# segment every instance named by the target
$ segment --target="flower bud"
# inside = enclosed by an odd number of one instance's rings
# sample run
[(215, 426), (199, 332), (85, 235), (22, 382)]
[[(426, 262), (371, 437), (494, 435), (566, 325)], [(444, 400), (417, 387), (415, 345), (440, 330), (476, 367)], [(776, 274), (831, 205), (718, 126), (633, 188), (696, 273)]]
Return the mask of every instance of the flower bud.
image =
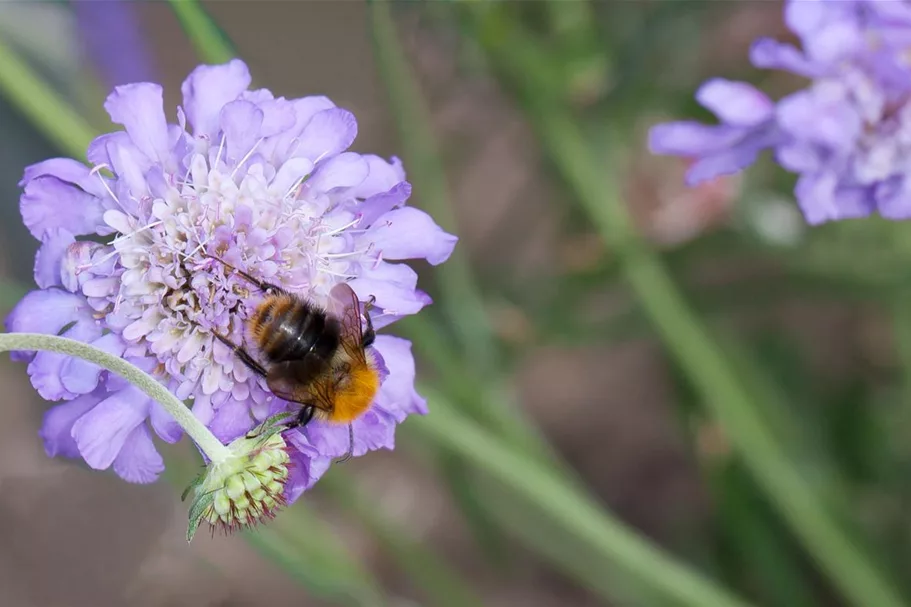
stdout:
[(184, 493), (184, 497), (192, 490), (196, 494), (190, 510), (187, 538), (190, 542), (201, 522), (207, 522), (213, 530), (220, 529), (226, 533), (273, 518), (278, 510), (285, 505), (284, 488), (289, 475), (289, 465), (290, 459), (285, 441), (277, 427), (257, 436), (240, 438), (227, 445), (233, 456), (223, 461), (212, 463)]

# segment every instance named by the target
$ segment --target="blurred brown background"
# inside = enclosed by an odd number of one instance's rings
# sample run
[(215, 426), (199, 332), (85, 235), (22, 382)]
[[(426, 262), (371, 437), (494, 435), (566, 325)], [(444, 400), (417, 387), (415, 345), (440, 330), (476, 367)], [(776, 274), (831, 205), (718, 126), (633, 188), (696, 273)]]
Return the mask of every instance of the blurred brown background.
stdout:
[[(186, 509), (173, 485), (129, 486), (112, 475), (44, 456), (37, 433), (44, 406), (29, 386), (23, 365), (16, 365), (0, 360), (0, 383), (6, 389), (0, 419), (0, 605), (15, 607), (74, 607), (108, 605), (178, 606), (317, 605), (296, 583), (257, 554), (242, 538), (198, 537), (189, 547), (184, 540)], [(518, 309), (493, 305), (490, 312), (508, 343), (527, 350), (511, 381), (523, 406), (601, 499), (622, 518), (661, 542), (673, 543), (711, 514), (696, 464), (680, 433), (663, 357), (652, 340), (627, 340), (623, 345), (541, 346)], [(596, 237), (567, 237), (558, 230), (560, 190), (549, 182), (533, 137), (520, 114), (490, 79), (461, 71), (452, 45), (416, 11), (401, 11), (400, 32), (423, 84), (443, 151), (459, 224), (460, 242), (484, 273), (520, 285), (525, 277), (583, 267), (604, 255)], [(395, 131), (374, 65), (364, 3), (353, 1), (211, 2), (206, 5), (238, 46), (257, 83), (287, 97), (322, 93), (355, 113), (361, 126), (355, 148), (388, 156), (396, 153)], [(490, 606), (594, 605), (598, 602), (515, 545), (513, 562), (505, 574), (478, 561), (473, 541), (442, 487), (423, 463), (398, 452), (374, 454), (348, 464), (378, 508), (406, 524), (407, 531), (446, 555), (475, 582)], [(626, 186), (643, 230), (659, 244), (680, 242), (727, 222), (738, 182), (732, 179), (691, 192), (678, 185), (683, 166), (645, 156)], [(809, 308), (798, 303), (752, 315), (751, 322), (790, 323), (818, 348), (822, 366), (836, 370), (849, 354), (833, 336), (837, 332), (872, 357), (882, 350), (878, 340), (866, 340), (872, 325), (839, 306)], [(140, 7), (159, 62), (169, 113), (179, 101), (179, 84), (197, 60), (166, 4), (146, 2)], [(776, 34), (781, 14), (776, 3), (754, 3), (726, 28), (702, 42), (703, 70), (717, 69), (730, 54), (741, 58), (749, 41), (759, 32)], [(407, 597), (415, 594), (387, 563), (369, 536), (329, 509), (316, 490), (308, 499), (322, 509), (326, 523), (364, 562)], [(0, 251), (0, 271), (27, 281), (35, 245), (19, 234), (13, 251)], [(724, 439), (709, 427), (700, 433), (702, 450), (724, 453)], [(601, 316), (626, 307), (625, 300), (606, 296), (596, 311)], [(2, 120), (19, 120), (14, 111), (4, 106)], [(720, 267), (720, 277), (740, 269)]]

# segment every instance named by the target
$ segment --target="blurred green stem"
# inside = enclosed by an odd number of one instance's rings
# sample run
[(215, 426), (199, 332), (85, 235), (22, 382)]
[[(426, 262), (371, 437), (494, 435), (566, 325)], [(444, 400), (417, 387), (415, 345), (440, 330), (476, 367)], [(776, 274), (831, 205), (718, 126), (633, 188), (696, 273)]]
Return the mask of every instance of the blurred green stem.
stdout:
[(413, 420), (411, 426), (431, 436), (436, 443), (448, 447), (490, 474), (494, 478), (534, 503), (558, 525), (591, 548), (593, 553), (614, 564), (626, 574), (659, 591), (669, 598), (692, 607), (745, 607), (746, 603), (699, 574), (676, 561), (604, 511), (601, 507), (563, 478), (505, 446), (476, 425), (457, 413), (453, 406), (428, 386), (422, 385), (421, 390), (427, 396), (434, 414)]
[[(871, 561), (840, 527), (806, 481), (788, 461), (760, 412), (761, 405), (739, 380), (727, 357), (677, 290), (657, 255), (647, 247), (636, 231), (614, 176), (623, 169), (623, 158), (597, 153), (566, 109), (528, 87), (536, 56), (542, 52), (516, 22), (498, 12), (499, 6), (468, 5), (477, 33), (494, 64), (518, 91), (544, 148), (610, 247), (619, 255), (624, 275), (669, 351), (674, 355), (750, 469), (796, 533), (838, 588), (857, 606), (898, 607), (904, 604), (888, 580), (872, 565)], [(618, 150), (625, 142), (613, 132), (612, 149)]]
[[(377, 65), (386, 88), (411, 177), (422, 205), (444, 229), (454, 230), (456, 223), (446, 181), (446, 177), (434, 139), (429, 113), (422, 100), (422, 96), (401, 51), (390, 13), (390, 2), (369, 1), (369, 6)], [(457, 325), (454, 335), (474, 367), (490, 377), (496, 369), (497, 355), (489, 319), (463, 247), (458, 245), (449, 260), (436, 271), (441, 294), (440, 303), (450, 323)]]
[[(788, 462), (759, 411), (761, 406), (741, 384), (724, 354), (678, 292), (657, 258), (635, 234), (625, 207), (615, 186), (607, 181), (603, 170), (575, 124), (566, 117), (551, 111), (536, 115), (544, 145), (606, 239), (621, 257), (626, 277), (671, 353), (676, 357), (739, 452), (796, 533), (842, 591), (859, 607), (871, 605), (897, 607), (903, 604), (897, 594), (833, 519), (806, 482)], [(603, 166), (611, 166), (605, 158)]]
[(31, 68), (0, 40), (0, 92), (34, 124), (50, 141), (75, 158), (84, 158), (89, 144), (97, 134), (91, 125), (58, 96), (56, 92), (37, 76)]
[[(897, 294), (893, 303), (893, 324), (895, 345), (902, 372), (902, 389), (900, 394), (901, 404), (897, 407), (895, 429), (891, 434), (897, 461), (894, 473), (894, 486), (898, 497), (900, 514), (893, 525), (895, 534), (906, 537), (907, 515), (911, 508), (911, 446), (908, 441), (911, 436), (911, 291), (904, 289)], [(905, 547), (903, 556), (907, 557), (911, 547)]]
[[(424, 314), (438, 314), (434, 309), (410, 318), (400, 325), (398, 331), (414, 342), (416, 352), (434, 363), (446, 384), (457, 394), (460, 406), (472, 417), (536, 460), (544, 462), (552, 460), (549, 447), (538, 431), (511, 402), (497, 393), (497, 371), (501, 364), (498, 347), (482, 297), (463, 245), (459, 244), (447, 262), (435, 271), (440, 296), (438, 300), (442, 322), (432, 323)], [(444, 229), (454, 231), (456, 223), (445, 174), (433, 131), (431, 117), (416, 80), (404, 56), (391, 14), (391, 3), (371, 0), (368, 4), (377, 67), (384, 82), (411, 180), (420, 203)], [(437, 470), (447, 479), (450, 490), (480, 544), (489, 556), (495, 557), (499, 551), (500, 536), (489, 514), (474, 498), (469, 488), (472, 476), (461, 460), (443, 455)]]
[[(907, 445), (907, 436), (911, 436), (911, 383), (911, 291), (904, 289), (897, 294), (893, 306), (893, 318), (894, 338), (899, 361), (903, 369), (902, 400), (903, 405), (900, 409), (902, 433), (900, 443)], [(911, 455), (911, 449), (906, 448), (904, 455)]]
[(253, 545), (275, 559), (291, 574), (307, 586), (314, 595), (358, 607), (379, 607), (388, 604), (379, 581), (357, 559), (329, 525), (303, 499), (266, 527), (244, 531), (244, 538)]
[(185, 32), (193, 45), (198, 56), (207, 63), (216, 64), (226, 63), (236, 56), (233, 46), (218, 26), (210, 17), (205, 10), (197, 0), (169, 0), (170, 5)]
[(348, 511), (369, 530), (412, 583), (421, 588), (430, 605), (438, 607), (462, 607), (470, 605), (482, 605), (483, 601), (472, 592), (470, 584), (465, 580), (435, 553), (426, 549), (417, 541), (409, 537), (410, 531), (404, 527), (396, 525), (377, 508), (355, 485), (355, 479), (337, 468), (320, 480), (320, 487), (331, 494), (339, 508)]

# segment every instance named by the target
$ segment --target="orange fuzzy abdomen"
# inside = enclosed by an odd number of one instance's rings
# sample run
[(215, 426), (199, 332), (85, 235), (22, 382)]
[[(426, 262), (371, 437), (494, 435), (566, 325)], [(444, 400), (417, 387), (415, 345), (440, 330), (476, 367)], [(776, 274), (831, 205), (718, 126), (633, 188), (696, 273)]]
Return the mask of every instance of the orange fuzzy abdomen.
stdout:
[(358, 364), (349, 371), (347, 380), (344, 385), (337, 388), (334, 395), (332, 412), (328, 416), (329, 421), (337, 423), (350, 423), (362, 415), (371, 405), (378, 391), (380, 384), (378, 372), (367, 364)]

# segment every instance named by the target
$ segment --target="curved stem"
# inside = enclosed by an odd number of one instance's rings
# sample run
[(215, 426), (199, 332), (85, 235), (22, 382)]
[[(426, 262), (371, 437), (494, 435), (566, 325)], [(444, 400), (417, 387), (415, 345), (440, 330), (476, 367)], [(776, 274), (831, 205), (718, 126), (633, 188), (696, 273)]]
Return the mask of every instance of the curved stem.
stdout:
[(47, 351), (60, 353), (76, 357), (96, 364), (123, 377), (163, 406), (213, 463), (219, 463), (230, 457), (231, 453), (192, 413), (186, 406), (155, 379), (131, 363), (87, 344), (67, 338), (49, 335), (29, 333), (0, 333), (0, 352), (11, 351)]

